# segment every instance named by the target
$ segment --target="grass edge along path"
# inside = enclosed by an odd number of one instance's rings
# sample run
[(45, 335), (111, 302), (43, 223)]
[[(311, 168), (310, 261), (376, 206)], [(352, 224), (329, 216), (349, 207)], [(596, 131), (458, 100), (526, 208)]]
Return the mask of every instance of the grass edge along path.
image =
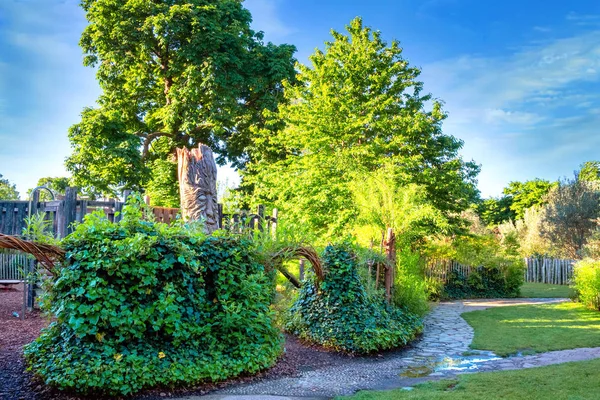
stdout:
[(557, 285), (551, 284), (537, 283), (525, 282), (520, 289), (520, 298), (570, 298), (575, 294), (574, 290), (567, 285)]
[(413, 387), (412, 390), (370, 391), (362, 391), (352, 396), (336, 398), (340, 400), (460, 400), (502, 399), (509, 400), (524, 399), (533, 400), (600, 399), (600, 359), (587, 361), (572, 362), (556, 365), (519, 370), (468, 374), (461, 375), (454, 379), (427, 382)]
[(474, 337), (470, 347), (474, 349), (492, 351), (501, 356), (520, 354), (524, 355), (559, 350), (590, 347), (600, 347), (600, 312), (589, 310), (579, 303), (565, 302), (563, 303), (501, 307), (463, 313), (462, 317), (474, 328)]

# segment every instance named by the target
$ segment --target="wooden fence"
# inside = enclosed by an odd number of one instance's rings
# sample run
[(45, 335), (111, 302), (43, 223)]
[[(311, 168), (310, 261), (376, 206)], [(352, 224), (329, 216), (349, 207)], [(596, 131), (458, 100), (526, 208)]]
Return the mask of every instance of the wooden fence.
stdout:
[(424, 271), (426, 276), (431, 278), (435, 278), (442, 282), (447, 283), (451, 272), (456, 272), (465, 276), (469, 276), (476, 268), (474, 267), (461, 264), (453, 260), (432, 260), (428, 261), (427, 265)]
[[(569, 285), (573, 275), (573, 270), (574, 260), (564, 259), (542, 258), (525, 258), (524, 260), (526, 267), (524, 274), (524, 278), (525, 282), (532, 282), (563, 285)], [(426, 276), (435, 278), (446, 283), (451, 272), (455, 271), (468, 277), (475, 268), (475, 267), (464, 265), (452, 260), (433, 260), (428, 262), (424, 272)]]
[(25, 254), (21, 252), (10, 250), (0, 250), (0, 283), (16, 283), (24, 280), (24, 272), (28, 271), (33, 260)]
[(525, 262), (527, 266), (525, 273), (525, 282), (533, 282), (553, 284), (564, 285), (568, 285), (573, 277), (573, 266), (575, 262), (574, 260), (566, 259), (542, 258), (525, 258)]
[[(106, 200), (100, 201), (81, 199), (77, 199), (77, 188), (67, 188), (64, 198), (53, 201), (39, 202), (39, 191), (31, 202), (32, 206), (31, 215), (38, 213), (43, 213), (50, 226), (52, 234), (58, 238), (63, 238), (73, 231), (73, 222), (81, 222), (86, 215), (96, 210), (102, 210), (111, 222), (118, 222), (124, 203), (119, 200)], [(248, 227), (260, 230), (275, 231), (277, 223), (277, 209), (273, 210), (272, 216), (266, 216), (264, 206), (258, 206), (256, 212), (244, 211), (233, 214), (223, 214), (222, 205), (219, 204), (219, 226), (232, 232), (241, 233)], [(11, 235), (21, 235), (26, 225), (26, 219), (29, 214), (29, 201), (0, 201), (0, 233)], [(17, 265), (22, 265), (25, 256), (14, 252), (10, 253), (4, 252), (0, 254), (0, 280), (6, 281), (23, 280)], [(178, 208), (153, 207), (153, 212), (157, 222), (172, 223), (180, 213)], [(128, 197), (128, 193), (124, 193), (124, 198)]]

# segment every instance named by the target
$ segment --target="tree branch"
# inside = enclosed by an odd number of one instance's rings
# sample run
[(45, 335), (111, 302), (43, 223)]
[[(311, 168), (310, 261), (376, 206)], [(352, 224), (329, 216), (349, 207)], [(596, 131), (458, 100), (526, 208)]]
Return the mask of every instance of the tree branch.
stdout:
[(136, 132), (136, 135), (141, 137), (144, 138), (144, 141), (142, 153), (142, 158), (146, 158), (146, 157), (148, 153), (151, 142), (159, 137), (167, 136), (171, 136), (168, 133), (159, 131), (158, 131), (147, 134), (143, 134), (143, 133)]

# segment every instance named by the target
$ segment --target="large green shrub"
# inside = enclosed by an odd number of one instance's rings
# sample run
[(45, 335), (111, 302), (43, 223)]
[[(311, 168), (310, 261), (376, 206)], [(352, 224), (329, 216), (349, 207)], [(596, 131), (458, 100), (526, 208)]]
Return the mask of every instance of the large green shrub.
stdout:
[(297, 300), (291, 308), (286, 329), (304, 339), (331, 348), (348, 352), (365, 353), (402, 346), (409, 342), (422, 328), (422, 322), (419, 317), (400, 308), (385, 305), (382, 299), (368, 295), (358, 275), (356, 258), (349, 245), (327, 246), (322, 256), (323, 265), (326, 272), (324, 280), (317, 285), (314, 279), (307, 280), (303, 286)]
[(62, 243), (67, 252), (66, 262), (43, 304), (58, 318), (36, 341), (26, 346), (25, 353), (32, 370), (49, 384), (62, 389), (72, 389), (82, 393), (129, 394), (148, 387), (182, 385), (219, 380), (245, 373), (252, 373), (273, 365), (282, 350), (280, 332), (273, 327), (269, 306), (273, 295), (273, 279), (257, 261), (248, 241), (230, 237), (205, 237), (200, 230), (181, 225), (169, 226), (142, 220), (142, 212), (135, 206), (127, 205), (121, 223), (110, 223), (100, 214), (92, 214)]
[(574, 276), (573, 285), (577, 292), (578, 299), (589, 308), (600, 310), (600, 261), (589, 258), (587, 258), (576, 263), (574, 269)]
[(424, 263), (419, 253), (412, 250), (407, 246), (397, 253), (397, 261), (393, 297), (394, 304), (398, 306), (402, 306), (412, 312), (419, 315), (425, 315), (429, 310), (427, 283), (423, 274)]

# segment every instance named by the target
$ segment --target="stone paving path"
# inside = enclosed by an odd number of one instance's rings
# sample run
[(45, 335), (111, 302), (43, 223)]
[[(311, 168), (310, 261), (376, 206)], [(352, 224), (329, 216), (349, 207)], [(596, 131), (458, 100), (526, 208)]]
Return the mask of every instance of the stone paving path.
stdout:
[[(384, 360), (370, 359), (350, 360), (347, 364), (303, 372), (300, 376), (266, 380), (251, 384), (228, 387), (202, 399), (224, 400), (285, 399), (303, 398), (308, 399), (325, 399), (340, 395), (349, 395), (359, 390), (370, 389), (388, 389), (414, 385), (426, 380), (447, 378), (463, 373), (529, 368), (566, 362), (600, 358), (600, 348), (565, 350), (520, 357), (499, 358), (490, 352), (472, 351), (469, 346), (473, 338), (473, 330), (460, 315), (464, 312), (502, 306), (533, 304), (545, 304), (565, 301), (567, 299), (503, 299), (499, 300), (470, 300), (439, 303), (425, 318), (425, 329), (422, 338), (410, 348)], [(187, 397), (188, 400), (199, 399), (198, 397)]]

